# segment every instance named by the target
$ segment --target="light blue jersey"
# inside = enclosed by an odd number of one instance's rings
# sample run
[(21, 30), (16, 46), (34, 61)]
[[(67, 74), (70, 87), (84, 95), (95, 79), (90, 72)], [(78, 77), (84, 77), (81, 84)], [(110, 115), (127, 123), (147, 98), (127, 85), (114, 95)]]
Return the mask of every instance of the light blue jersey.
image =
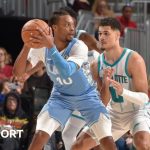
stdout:
[[(104, 113), (107, 117), (108, 115), (107, 110), (99, 98), (98, 93), (97, 95), (96, 85), (94, 81), (92, 80), (92, 76), (90, 72), (90, 66), (88, 62), (88, 51), (87, 47), (82, 41), (75, 39), (73, 39), (69, 44), (67, 48), (61, 53), (60, 52), (58, 58), (62, 59), (62, 63), (66, 64), (66, 62), (68, 66), (68, 63), (72, 62), (78, 66), (76, 71), (67, 77), (68, 78), (63, 77), (61, 72), (64, 72), (60, 66), (58, 66), (56, 57), (55, 56), (55, 60), (51, 56), (53, 55), (52, 51), (45, 48), (45, 49), (41, 50), (41, 51), (45, 50), (45, 57), (44, 62), (46, 67), (47, 73), (51, 79), (54, 83), (54, 86), (47, 104), (43, 107), (42, 112), (44, 111), (48, 111), (51, 117), (58, 121), (61, 125), (62, 129), (66, 123), (68, 119), (71, 115), (73, 111), (79, 111), (84, 118), (87, 124), (87, 125), (91, 126), (94, 123), (98, 121), (100, 114), (100, 113)], [(54, 49), (54, 53), (55, 55), (55, 51)], [(57, 50), (57, 54), (58, 56), (58, 52)], [(60, 63), (61, 61), (58, 63), (61, 65)], [(64, 70), (67, 71), (69, 70)]]
[[(47, 55), (46, 58), (46, 63), (47, 73), (50, 77), (51, 79), (54, 83), (54, 90), (61, 93), (65, 95), (76, 96), (82, 95), (87, 93), (95, 89), (95, 84), (92, 78), (90, 71), (90, 64), (87, 62), (89, 61), (83, 62), (81, 68), (68, 78), (67, 79), (63, 79), (60, 75), (59, 72), (55, 66), (52, 59), (47, 58)], [(64, 51), (62, 54), (62, 55), (65, 59), (69, 57), (71, 50), (72, 46), (78, 41), (77, 39), (73, 39), (68, 46)], [(46, 51), (46, 56), (47, 54), (48, 48)]]

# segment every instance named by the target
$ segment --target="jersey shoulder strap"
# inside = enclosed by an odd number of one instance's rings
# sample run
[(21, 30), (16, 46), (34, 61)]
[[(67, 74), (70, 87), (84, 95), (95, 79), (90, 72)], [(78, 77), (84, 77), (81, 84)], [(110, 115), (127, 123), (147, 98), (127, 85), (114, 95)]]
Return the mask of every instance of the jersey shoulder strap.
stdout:
[(73, 38), (70, 43), (69, 43), (67, 47), (62, 55), (62, 56), (66, 56), (67, 55), (68, 56), (71, 50), (71, 49), (75, 43), (76, 43), (78, 39), (74, 38)]

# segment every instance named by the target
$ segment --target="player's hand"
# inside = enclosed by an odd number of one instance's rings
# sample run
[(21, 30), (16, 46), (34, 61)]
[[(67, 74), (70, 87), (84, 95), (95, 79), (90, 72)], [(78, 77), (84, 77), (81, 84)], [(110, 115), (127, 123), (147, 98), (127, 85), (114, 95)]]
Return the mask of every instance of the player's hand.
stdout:
[(108, 79), (112, 87), (116, 90), (117, 94), (118, 95), (122, 95), (123, 91), (123, 86), (118, 82), (112, 79)]
[(49, 27), (50, 33), (49, 35), (45, 34), (45, 32), (44, 32), (39, 28), (37, 28), (37, 29), (40, 34), (38, 35), (33, 35), (31, 32), (31, 36), (30, 40), (32, 43), (33, 44), (39, 43), (38, 44), (43, 46), (44, 47), (50, 48), (53, 47), (54, 43), (54, 37), (53, 39), (52, 29), (50, 28)]
[(109, 86), (110, 84), (110, 80), (108, 79), (111, 79), (114, 72), (113, 68), (109, 67), (107, 69), (106, 67), (103, 71), (103, 81), (106, 86)]

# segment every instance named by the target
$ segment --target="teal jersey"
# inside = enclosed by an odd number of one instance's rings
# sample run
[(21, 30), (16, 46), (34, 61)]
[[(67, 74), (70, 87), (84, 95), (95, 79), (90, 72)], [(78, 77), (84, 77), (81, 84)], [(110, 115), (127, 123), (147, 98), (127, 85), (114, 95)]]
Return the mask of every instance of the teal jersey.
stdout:
[[(130, 56), (131, 55), (133, 51), (129, 49), (125, 48), (124, 49), (120, 57), (112, 64), (110, 64), (105, 60), (103, 52), (99, 57), (98, 60), (98, 69), (100, 78), (103, 78), (103, 69), (110, 67), (114, 69), (114, 73), (112, 79), (113, 79), (118, 82), (122, 84), (123, 88), (130, 90), (133, 90), (132, 83), (132, 79), (128, 72), (128, 63)], [(110, 91), (111, 96), (111, 100), (108, 106), (108, 108), (112, 109), (113, 111), (120, 112), (127, 112), (139, 109), (140, 106), (137, 105), (125, 100), (122, 96), (118, 95), (117, 94), (114, 88), (110, 85), (109, 89)]]

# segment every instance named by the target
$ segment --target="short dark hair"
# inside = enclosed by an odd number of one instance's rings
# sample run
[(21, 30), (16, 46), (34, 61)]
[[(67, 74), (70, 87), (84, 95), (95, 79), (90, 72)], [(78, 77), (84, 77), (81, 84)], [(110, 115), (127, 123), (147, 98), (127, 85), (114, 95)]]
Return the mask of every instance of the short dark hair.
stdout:
[(71, 8), (67, 6), (65, 7), (61, 7), (60, 10), (62, 10), (67, 11), (70, 15), (71, 16), (77, 21), (77, 16), (78, 16), (76, 12)]
[(130, 5), (126, 5), (122, 7), (122, 12), (124, 12), (126, 8), (131, 8), (133, 11), (133, 7)]
[(121, 33), (121, 24), (120, 23), (117, 19), (112, 17), (107, 17), (109, 18), (104, 18), (100, 20), (100, 22), (99, 26), (109, 26), (114, 30), (119, 30)]
[(71, 17), (70, 13), (64, 10), (59, 10), (54, 12), (53, 13), (51, 17), (50, 16), (49, 23), (48, 21), (49, 26), (56, 25), (58, 23), (60, 15), (61, 16), (70, 15)]

